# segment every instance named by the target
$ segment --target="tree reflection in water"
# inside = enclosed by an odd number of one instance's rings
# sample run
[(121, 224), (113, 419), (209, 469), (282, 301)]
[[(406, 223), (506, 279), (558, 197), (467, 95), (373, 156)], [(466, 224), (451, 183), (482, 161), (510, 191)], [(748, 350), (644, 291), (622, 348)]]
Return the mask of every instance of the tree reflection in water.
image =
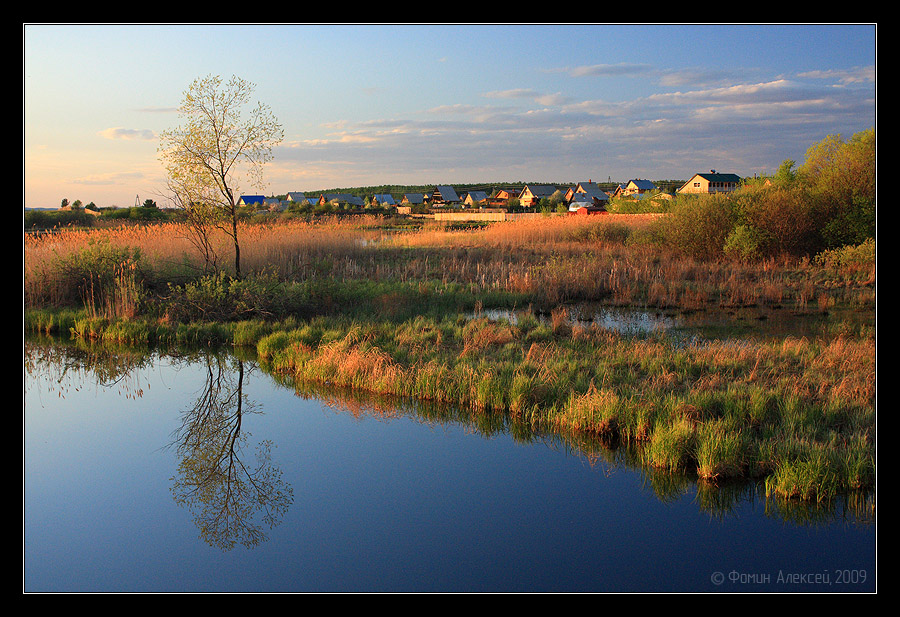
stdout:
[(174, 433), (173, 446), (180, 460), (171, 491), (177, 503), (190, 508), (203, 539), (210, 545), (229, 551), (237, 542), (249, 548), (265, 540), (264, 525), (271, 529), (279, 523), (293, 501), (293, 489), (283, 482), (281, 469), (272, 464), (271, 440), (263, 440), (256, 446), (255, 461), (245, 458), (243, 450), (248, 444), (249, 433), (242, 429), (244, 414), (256, 413), (243, 392), (244, 362), (238, 359), (212, 355), (206, 357), (205, 383), (201, 393), (194, 405), (182, 413), (180, 426)]
[[(227, 551), (239, 543), (250, 548), (265, 540), (264, 526), (275, 527), (293, 503), (293, 489), (282, 480), (282, 471), (272, 463), (272, 441), (259, 442), (248, 463), (244, 454), (250, 436), (242, 422), (245, 415), (257, 413), (242, 391), (246, 375), (252, 373), (239, 358), (224, 354), (166, 352), (165, 361), (203, 369), (205, 382), (194, 404), (183, 411), (171, 445), (180, 462), (170, 490), (178, 503), (191, 509), (204, 540)], [(648, 466), (641, 448), (609, 443), (590, 434), (559, 433), (502, 413), (491, 414), (423, 401), (406, 401), (359, 391), (340, 390), (320, 384), (297, 383), (277, 375), (270, 375), (280, 386), (293, 388), (297, 397), (316, 400), (336, 410), (357, 417), (372, 415), (384, 419), (406, 418), (437, 425), (454, 425), (484, 436), (508, 434), (518, 443), (564, 449), (600, 468), (633, 470), (643, 476), (644, 486), (663, 502), (672, 503), (693, 492), (699, 509), (718, 519), (731, 518), (744, 502), (763, 502), (766, 516), (799, 525), (821, 525), (843, 520), (862, 525), (875, 524), (875, 492), (854, 493), (819, 503), (768, 498), (754, 480), (709, 485), (688, 474), (661, 472)], [(154, 352), (85, 341), (25, 340), (26, 389), (65, 398), (71, 389), (82, 389), (93, 383), (108, 389), (116, 389), (129, 400), (143, 398), (141, 371), (154, 367), (161, 358)]]

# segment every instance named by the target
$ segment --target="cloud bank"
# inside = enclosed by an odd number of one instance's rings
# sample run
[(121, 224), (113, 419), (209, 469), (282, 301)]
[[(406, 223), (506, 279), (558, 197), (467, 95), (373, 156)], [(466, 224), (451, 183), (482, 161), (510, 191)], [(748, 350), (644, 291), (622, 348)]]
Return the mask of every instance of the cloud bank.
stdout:
[(321, 139), (287, 141), (276, 154), (280, 170), (298, 166), (337, 167), (356, 183), (419, 183), (536, 180), (572, 181), (586, 178), (624, 180), (630, 178), (683, 179), (698, 171), (714, 168), (744, 175), (771, 172), (785, 159), (799, 160), (807, 148), (831, 133), (851, 134), (875, 125), (874, 66), (848, 71), (819, 71), (752, 81), (739, 81), (737, 73), (725, 71), (667, 71), (640, 64), (616, 64), (559, 69), (574, 80), (631, 78), (655, 80), (660, 92), (617, 101), (601, 98), (580, 100), (564, 92), (543, 92), (528, 88), (483, 92), (484, 105), (449, 104), (406, 115), (332, 127)]

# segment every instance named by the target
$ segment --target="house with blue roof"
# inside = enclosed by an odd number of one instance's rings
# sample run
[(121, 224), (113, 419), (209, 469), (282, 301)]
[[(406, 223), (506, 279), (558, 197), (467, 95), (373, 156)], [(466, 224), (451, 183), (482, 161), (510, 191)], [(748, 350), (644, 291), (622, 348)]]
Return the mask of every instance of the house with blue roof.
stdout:
[(489, 195), (484, 191), (469, 191), (463, 203), (468, 206), (475, 206), (481, 204), (483, 205), (487, 200)]
[(279, 199), (274, 197), (265, 199), (263, 203), (264, 208), (265, 208), (272, 212), (280, 212), (286, 210), (287, 204), (286, 202), (283, 202)]
[(248, 206), (253, 205), (260, 206), (264, 203), (266, 199), (264, 195), (244, 195), (239, 198), (237, 205), (240, 206)]
[(364, 207), (364, 203), (363, 199), (355, 195), (343, 193), (330, 193), (328, 194), (324, 194), (319, 198), (318, 202), (321, 206), (330, 203), (337, 205), (341, 205), (345, 204), (358, 207)]
[(565, 200), (570, 204), (574, 201), (584, 202), (588, 200), (593, 202), (593, 205), (600, 206), (604, 206), (610, 199), (609, 195), (604, 191), (595, 183), (590, 180), (586, 182), (580, 182), (566, 191)]
[(432, 203), (436, 205), (461, 203), (461, 201), (455, 190), (452, 186), (442, 185), (444, 186), (437, 186), (432, 193), (431, 196)]
[(407, 193), (402, 196), (401, 203), (403, 204), (416, 205), (423, 204), (425, 200), (425, 195), (418, 193)]
[(522, 190), (519, 196), (520, 205), (527, 207), (537, 206), (541, 199), (548, 199), (560, 189), (551, 185), (526, 185)]
[(392, 195), (388, 194), (375, 194), (372, 201), (373, 205), (382, 206), (393, 206), (397, 205)]
[(628, 195), (641, 194), (653, 191), (658, 190), (657, 185), (651, 181), (643, 179), (633, 179), (626, 183), (623, 189), (623, 194)]
[(288, 192), (286, 196), (286, 201), (302, 205), (306, 205), (311, 203), (309, 199), (307, 199), (304, 193), (297, 191), (292, 192)]

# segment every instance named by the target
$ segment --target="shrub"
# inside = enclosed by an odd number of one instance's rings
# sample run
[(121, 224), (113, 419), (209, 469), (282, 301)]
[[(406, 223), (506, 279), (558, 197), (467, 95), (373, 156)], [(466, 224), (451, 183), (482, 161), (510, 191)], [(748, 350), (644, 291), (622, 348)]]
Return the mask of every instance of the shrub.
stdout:
[(24, 229), (47, 229), (55, 227), (90, 227), (94, 225), (95, 221), (95, 216), (87, 213), (81, 209), (63, 210), (27, 210), (24, 215)]
[(875, 266), (876, 260), (876, 242), (873, 237), (857, 245), (848, 245), (841, 248), (826, 250), (816, 255), (814, 261), (818, 265), (839, 269), (860, 270)]
[(671, 212), (670, 216), (661, 221), (659, 230), (667, 245), (675, 250), (697, 259), (707, 259), (714, 260), (722, 257), (726, 239), (736, 224), (737, 218), (735, 202), (725, 194), (683, 196), (678, 199)]
[(58, 279), (64, 282), (67, 291), (63, 293), (66, 304), (76, 304), (79, 299), (90, 313), (107, 317), (120, 316), (129, 317), (134, 316), (143, 298), (143, 276), (141, 272), (141, 250), (127, 247), (114, 246), (107, 242), (91, 242), (83, 249), (64, 258), (59, 259), (55, 266)]
[(279, 281), (275, 275), (269, 273), (257, 274), (238, 279), (224, 273), (219, 273), (205, 276), (182, 286), (171, 286), (165, 312), (168, 319), (174, 322), (213, 321), (232, 321), (279, 318), (293, 314), (305, 308), (303, 291), (300, 287)]
[(738, 261), (753, 261), (761, 256), (761, 246), (762, 242), (759, 237), (761, 235), (754, 229), (747, 225), (738, 225), (732, 231), (726, 239), (723, 249), (725, 256)]
[(801, 256), (813, 254), (823, 248), (821, 231), (822, 225), (821, 207), (817, 201), (807, 190), (799, 186), (786, 187), (777, 187), (746, 189), (735, 195), (741, 221), (751, 229), (756, 231), (757, 249), (761, 256), (775, 256), (782, 254)]

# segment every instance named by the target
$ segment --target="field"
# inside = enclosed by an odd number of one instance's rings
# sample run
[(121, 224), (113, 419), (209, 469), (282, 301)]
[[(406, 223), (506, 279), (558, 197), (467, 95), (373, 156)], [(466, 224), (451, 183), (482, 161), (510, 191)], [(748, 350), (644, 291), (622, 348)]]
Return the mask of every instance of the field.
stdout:
[[(601, 438), (610, 447), (633, 446), (646, 467), (691, 475), (707, 483), (749, 478), (764, 482), (770, 495), (814, 501), (875, 487), (876, 366), (874, 242), (800, 257), (787, 252), (750, 259), (705, 257), (665, 239), (677, 222), (664, 215), (609, 215), (585, 217), (549, 215), (538, 220), (462, 225), (376, 216), (285, 218), (245, 223), (240, 230), (243, 277), (229, 276), (229, 239), (214, 234), (204, 259), (188, 226), (173, 222), (26, 236), (24, 252), (25, 330), (131, 343), (170, 344), (217, 342), (253, 349), (266, 369), (285, 378), (461, 406), (484, 418), (503, 414), (533, 428)], [(635, 336), (569, 318), (582, 303), (650, 311), (702, 314), (737, 310), (794, 317), (842, 312), (865, 318), (833, 321), (818, 336), (677, 338), (656, 331)], [(502, 309), (515, 318), (488, 318), (490, 309)]]

